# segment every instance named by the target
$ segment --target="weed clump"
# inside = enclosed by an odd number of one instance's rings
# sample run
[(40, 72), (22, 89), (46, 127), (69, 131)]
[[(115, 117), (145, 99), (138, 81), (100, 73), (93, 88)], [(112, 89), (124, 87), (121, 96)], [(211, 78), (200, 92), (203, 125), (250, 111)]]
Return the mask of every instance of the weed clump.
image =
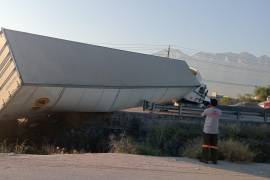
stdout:
[(192, 158), (200, 158), (202, 154), (202, 147), (201, 149), (202, 142), (202, 138), (198, 137), (200, 138), (196, 138), (192, 140), (188, 140), (184, 147), (183, 153), (183, 157), (184, 156)]
[(137, 152), (136, 146), (137, 146), (134, 140), (133, 139), (122, 134), (121, 136), (120, 134), (120, 138), (118, 138), (114, 136), (111, 137), (110, 148), (110, 152), (115, 153), (123, 153), (132, 154), (136, 154)]
[(243, 143), (239, 141), (231, 139), (227, 139), (229, 140), (224, 140), (220, 141), (219, 146), (220, 158), (234, 162), (252, 162), (254, 157), (256, 156), (256, 153), (250, 150), (249, 145)]
[[(228, 140), (221, 140), (218, 145), (219, 149), (219, 159), (222, 160), (226, 160), (234, 162), (252, 162), (254, 157), (256, 156), (256, 152), (252, 151), (249, 147), (248, 145), (236, 140), (230, 139), (226, 139)], [(185, 146), (183, 153), (184, 156), (192, 158), (200, 158), (202, 153), (202, 147), (201, 149), (202, 139), (200, 138), (196, 138), (196, 139), (188, 141)]]

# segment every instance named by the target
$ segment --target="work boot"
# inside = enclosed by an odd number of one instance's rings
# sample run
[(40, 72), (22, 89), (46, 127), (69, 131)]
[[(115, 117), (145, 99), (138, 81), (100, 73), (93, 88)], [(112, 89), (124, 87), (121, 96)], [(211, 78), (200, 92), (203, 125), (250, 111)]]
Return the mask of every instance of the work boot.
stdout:
[(217, 164), (218, 156), (218, 151), (215, 149), (211, 149), (211, 159), (213, 163), (213, 164)]

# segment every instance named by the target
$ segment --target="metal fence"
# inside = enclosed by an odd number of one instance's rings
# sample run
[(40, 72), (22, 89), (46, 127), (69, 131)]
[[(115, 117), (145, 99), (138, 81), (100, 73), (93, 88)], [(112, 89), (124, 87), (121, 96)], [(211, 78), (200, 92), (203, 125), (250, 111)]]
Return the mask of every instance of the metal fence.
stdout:
[[(219, 107), (222, 111), (221, 121), (222, 120), (232, 121), (251, 122), (261, 122), (270, 123), (270, 109), (254, 108), (243, 107), (235, 106), (219, 106)], [(188, 104), (183, 103), (178, 106), (168, 105), (159, 104), (153, 103), (146, 101), (144, 101), (143, 108), (144, 111), (147, 110), (154, 112), (162, 113), (177, 114), (181, 117), (202, 118), (201, 115), (204, 109), (198, 105)]]

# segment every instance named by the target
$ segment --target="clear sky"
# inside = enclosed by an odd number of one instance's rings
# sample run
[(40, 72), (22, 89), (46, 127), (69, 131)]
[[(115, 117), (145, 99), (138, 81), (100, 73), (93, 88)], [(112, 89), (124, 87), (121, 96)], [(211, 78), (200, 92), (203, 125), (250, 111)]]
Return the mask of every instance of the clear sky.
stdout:
[(240, 52), (245, 51), (250, 52), (258, 56), (265, 54), (270, 56), (270, 0), (72, 0), (0, 0), (0, 26), (3, 27), (72, 40), (101, 45), (145, 52), (156, 51), (170, 44), (183, 50), (195, 49), (194, 52), (198, 51), (213, 52)]

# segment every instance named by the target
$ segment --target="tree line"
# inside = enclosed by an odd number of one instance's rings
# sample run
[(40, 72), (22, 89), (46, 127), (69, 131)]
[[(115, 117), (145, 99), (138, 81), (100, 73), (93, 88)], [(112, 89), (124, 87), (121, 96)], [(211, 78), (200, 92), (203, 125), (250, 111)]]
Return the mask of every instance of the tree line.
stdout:
[(223, 105), (230, 105), (235, 104), (241, 102), (253, 103), (257, 103), (265, 101), (268, 96), (270, 96), (270, 84), (269, 86), (263, 87), (264, 86), (258, 87), (256, 87), (253, 94), (248, 94), (240, 95), (236, 98), (228, 97), (224, 97), (220, 99), (220, 104)]

